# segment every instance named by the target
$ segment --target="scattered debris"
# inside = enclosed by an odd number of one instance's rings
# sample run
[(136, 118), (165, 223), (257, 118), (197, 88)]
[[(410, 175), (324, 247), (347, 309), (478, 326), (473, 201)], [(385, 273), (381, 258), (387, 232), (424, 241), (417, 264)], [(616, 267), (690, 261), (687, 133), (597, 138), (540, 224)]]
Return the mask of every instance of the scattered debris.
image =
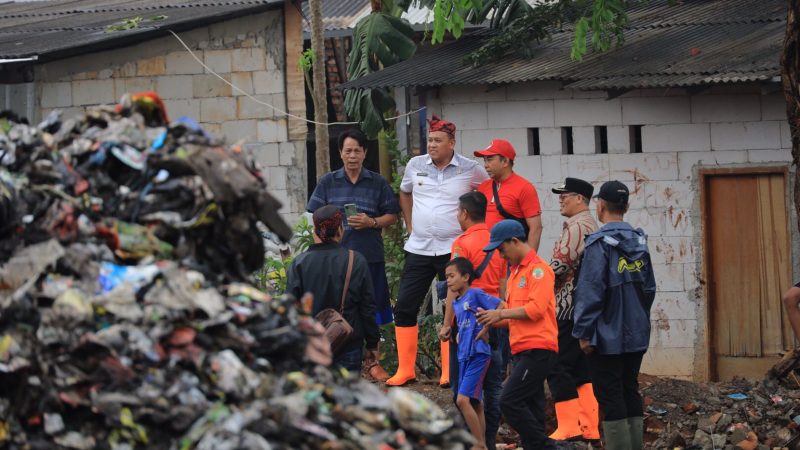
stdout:
[[(646, 447), (653, 449), (777, 449), (800, 450), (800, 388), (789, 375), (792, 371), (787, 369), (782, 380), (771, 376), (757, 382), (740, 379), (718, 383), (699, 383), (663, 378), (647, 377), (640, 385), (646, 403), (645, 434)], [(800, 365), (794, 365), (793, 370), (800, 370)]]
[(153, 93), (126, 96), (118, 107), (96, 107), (81, 117), (64, 120), (55, 112), (35, 127), (6, 118), (0, 126), (0, 284), (0, 448), (138, 449), (408, 449), (427, 448), (460, 449), (469, 447), (472, 439), (459, 419), (412, 391), (397, 389), (387, 394), (353, 374), (328, 369), (332, 357), (322, 329), (294, 298), (272, 298), (252, 286), (252, 274), (264, 261), (263, 227), (286, 241), (292, 233), (277, 213), (280, 204), (266, 192), (262, 173), (238, 147), (227, 147), (186, 118), (168, 124), (162, 103)]

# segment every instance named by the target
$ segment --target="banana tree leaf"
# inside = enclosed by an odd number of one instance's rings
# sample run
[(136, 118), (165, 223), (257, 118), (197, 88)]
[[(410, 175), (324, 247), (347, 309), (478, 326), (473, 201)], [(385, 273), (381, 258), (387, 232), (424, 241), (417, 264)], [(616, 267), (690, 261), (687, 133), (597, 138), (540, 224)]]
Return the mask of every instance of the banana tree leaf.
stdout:
[[(413, 39), (414, 31), (407, 21), (381, 12), (375, 12), (365, 17), (358, 22), (354, 31), (353, 44), (348, 67), (348, 79), (354, 80), (409, 58), (416, 52), (416, 44)], [(382, 112), (395, 107), (390, 91), (383, 89), (359, 89), (347, 91), (345, 95), (345, 107), (348, 115), (361, 123), (364, 132), (373, 138), (385, 125)]]

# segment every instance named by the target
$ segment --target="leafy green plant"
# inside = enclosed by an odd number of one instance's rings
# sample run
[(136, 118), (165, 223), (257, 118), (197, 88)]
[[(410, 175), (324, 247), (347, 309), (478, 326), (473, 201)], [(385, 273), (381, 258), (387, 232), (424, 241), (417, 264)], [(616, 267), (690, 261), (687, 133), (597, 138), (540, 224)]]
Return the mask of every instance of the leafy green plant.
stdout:
[(294, 229), (294, 235), (293, 239), (294, 243), (294, 253), (297, 254), (305, 252), (314, 242), (313, 231), (313, 225), (308, 220), (307, 216), (303, 215), (295, 226)]
[(303, 72), (306, 86), (313, 96), (314, 89), (313, 88), (311, 76), (314, 59), (314, 54), (313, 49), (309, 48), (302, 53), (298, 59), (298, 68)]
[(441, 353), (440, 355), (441, 347), (438, 332), (439, 328), (443, 322), (443, 316), (438, 314), (426, 316), (418, 321), (419, 332), (418, 337), (418, 346), (417, 367), (420, 372), (429, 378), (438, 377), (441, 369)]
[[(283, 257), (266, 256), (262, 269), (253, 274), (258, 288), (273, 295), (279, 295), (285, 292), (287, 283), (287, 274), (293, 260), (293, 255)], [(306, 216), (302, 216), (294, 228), (294, 235), (292, 240), (293, 246), (292, 254), (295, 255), (305, 252), (310, 245), (314, 243), (313, 236), (313, 227), (309, 222)]]
[(165, 15), (158, 15), (147, 18), (139, 16), (123, 19), (122, 21), (112, 24), (106, 26), (105, 31), (107, 33), (123, 31), (139, 28), (138, 27), (143, 23), (155, 21), (161, 21), (165, 20), (169, 17)]
[[(409, 58), (416, 52), (416, 44), (413, 39), (414, 31), (407, 21), (383, 12), (375, 12), (365, 17), (358, 22), (353, 34), (353, 45), (347, 70), (349, 79), (356, 79)], [(356, 89), (347, 91), (345, 97), (345, 107), (348, 115), (357, 118), (361, 124), (361, 129), (369, 136), (373, 138), (385, 127), (384, 112), (393, 109), (395, 105), (391, 92), (387, 89)]]

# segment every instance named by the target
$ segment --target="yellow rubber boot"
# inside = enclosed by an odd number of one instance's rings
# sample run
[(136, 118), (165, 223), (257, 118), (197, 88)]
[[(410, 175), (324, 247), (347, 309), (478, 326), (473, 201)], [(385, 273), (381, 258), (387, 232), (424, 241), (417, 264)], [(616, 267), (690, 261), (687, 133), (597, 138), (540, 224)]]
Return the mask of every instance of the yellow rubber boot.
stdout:
[(578, 418), (582, 433), (583, 438), (587, 440), (600, 440), (599, 421), (599, 407), (593, 391), (593, 387), (591, 383), (587, 383), (578, 387), (578, 398), (580, 409)]
[(578, 399), (564, 401), (555, 403), (555, 407), (558, 425), (556, 431), (549, 436), (551, 439), (564, 441), (578, 439), (582, 437), (582, 432), (578, 420), (580, 407)]
[(450, 355), (450, 341), (440, 341), (441, 367), (441, 374), (439, 383), (440, 387), (446, 388), (450, 386), (450, 369), (449, 365)]
[(398, 369), (395, 375), (390, 378), (386, 381), (386, 385), (391, 386), (402, 386), (408, 383), (416, 380), (415, 370), (418, 342), (418, 326), (406, 327), (395, 326), (396, 343), (398, 354)]

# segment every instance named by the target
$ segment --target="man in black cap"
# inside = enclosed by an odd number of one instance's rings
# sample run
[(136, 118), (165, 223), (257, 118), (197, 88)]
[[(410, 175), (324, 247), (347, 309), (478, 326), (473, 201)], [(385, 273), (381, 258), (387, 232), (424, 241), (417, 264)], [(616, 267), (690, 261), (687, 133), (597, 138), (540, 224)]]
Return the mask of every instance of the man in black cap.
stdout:
[(552, 189), (553, 194), (558, 194), (561, 215), (567, 218), (563, 225), (561, 236), (555, 244), (550, 262), (556, 277), (555, 283), (556, 315), (558, 326), (559, 351), (557, 363), (547, 380), (554, 400), (558, 426), (557, 430), (549, 438), (556, 440), (570, 440), (582, 438), (588, 440), (600, 440), (599, 427), (598, 405), (594, 395), (586, 357), (581, 350), (578, 340), (572, 337), (573, 319), (572, 293), (584, 249), (584, 238), (597, 230), (598, 226), (589, 210), (589, 205), (594, 189), (591, 183), (580, 179), (567, 177), (563, 183)]
[(597, 196), (597, 219), (604, 224), (597, 232), (586, 237), (583, 259), (573, 297), (574, 315), (573, 337), (579, 340), (581, 349), (588, 355), (589, 368), (594, 389), (604, 420), (602, 424), (607, 450), (641, 450), (643, 445), (643, 402), (638, 390), (638, 375), (644, 354), (648, 348), (650, 331), (650, 310), (655, 296), (656, 286), (646, 235), (643, 230), (634, 228), (622, 220), (629, 207), (629, 189), (618, 180), (603, 183)]

